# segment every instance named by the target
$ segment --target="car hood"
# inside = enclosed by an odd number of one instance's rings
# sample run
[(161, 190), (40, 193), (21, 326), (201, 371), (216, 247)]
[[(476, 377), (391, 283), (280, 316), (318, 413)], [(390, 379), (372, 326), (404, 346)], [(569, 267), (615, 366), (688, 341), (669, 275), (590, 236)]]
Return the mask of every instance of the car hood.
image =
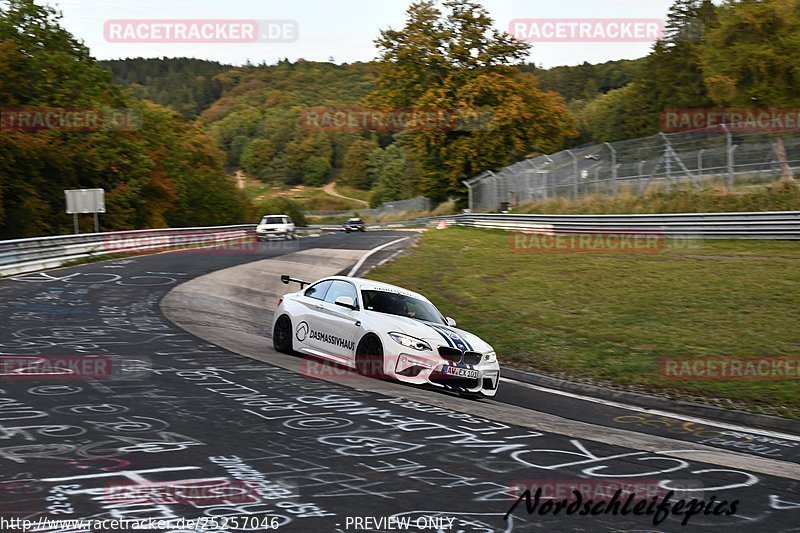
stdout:
[(385, 331), (395, 331), (427, 341), (433, 347), (440, 346), (451, 346), (462, 350), (484, 353), (492, 350), (491, 346), (475, 335), (460, 329), (439, 324), (435, 324), (406, 317), (366, 311), (371, 316), (381, 320), (381, 329)]

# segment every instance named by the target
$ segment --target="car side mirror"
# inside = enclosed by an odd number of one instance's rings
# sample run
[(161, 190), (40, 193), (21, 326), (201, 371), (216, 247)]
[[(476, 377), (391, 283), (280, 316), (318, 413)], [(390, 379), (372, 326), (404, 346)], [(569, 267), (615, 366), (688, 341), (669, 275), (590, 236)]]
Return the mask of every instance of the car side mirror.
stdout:
[(353, 310), (356, 310), (357, 308), (355, 305), (353, 298), (345, 296), (340, 296), (336, 298), (334, 304)]
[(451, 327), (455, 327), (456, 326), (456, 322), (453, 318), (449, 317), (446, 317), (446, 321), (447, 325)]

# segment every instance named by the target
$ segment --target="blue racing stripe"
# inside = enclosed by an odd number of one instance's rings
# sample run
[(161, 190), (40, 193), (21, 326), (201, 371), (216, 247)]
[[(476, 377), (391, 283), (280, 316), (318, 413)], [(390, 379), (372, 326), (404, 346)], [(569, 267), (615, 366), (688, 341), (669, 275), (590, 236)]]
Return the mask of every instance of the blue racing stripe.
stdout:
[(452, 340), (456, 347), (462, 351), (472, 350), (472, 349), (468, 342), (460, 336), (451, 330), (438, 325), (428, 325), (437, 330), (442, 335), (446, 334)]
[(450, 338), (443, 333), (438, 329), (431, 324), (426, 322), (423, 322), (430, 327), (435, 331), (441, 336), (444, 338), (448, 345), (448, 346), (452, 347), (454, 346), (450, 339)]

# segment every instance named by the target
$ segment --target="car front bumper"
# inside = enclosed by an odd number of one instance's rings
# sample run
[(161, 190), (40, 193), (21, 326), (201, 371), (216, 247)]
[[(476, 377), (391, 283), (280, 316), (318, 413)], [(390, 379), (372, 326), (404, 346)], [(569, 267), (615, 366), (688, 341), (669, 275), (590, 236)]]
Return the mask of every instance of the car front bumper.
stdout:
[(424, 384), (454, 392), (479, 395), (487, 397), (494, 397), (497, 393), (500, 375), (500, 368), (497, 362), (486, 362), (482, 361), (476, 365), (451, 362), (437, 356), (401, 353), (394, 362), (394, 377), (399, 381), (417, 385)]

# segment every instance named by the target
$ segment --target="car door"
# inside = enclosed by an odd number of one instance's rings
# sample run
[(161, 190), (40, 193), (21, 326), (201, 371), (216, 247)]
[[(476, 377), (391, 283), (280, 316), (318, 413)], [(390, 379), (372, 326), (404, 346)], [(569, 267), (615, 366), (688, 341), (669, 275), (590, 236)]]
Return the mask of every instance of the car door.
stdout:
[[(355, 352), (355, 343), (360, 327), (359, 317), (361, 308), (356, 288), (351, 282), (342, 280), (334, 280), (325, 296), (323, 306), (319, 314), (319, 318), (321, 326), (322, 342), (325, 350), (345, 364), (353, 365)], [(357, 309), (351, 309), (335, 304), (336, 299), (343, 296), (351, 298)]]
[(298, 301), (303, 305), (295, 317), (295, 336), (296, 350), (319, 355), (321, 345), (315, 340), (316, 334), (320, 329), (322, 312), (324, 308), (324, 299), (334, 280), (323, 280), (308, 287)]

